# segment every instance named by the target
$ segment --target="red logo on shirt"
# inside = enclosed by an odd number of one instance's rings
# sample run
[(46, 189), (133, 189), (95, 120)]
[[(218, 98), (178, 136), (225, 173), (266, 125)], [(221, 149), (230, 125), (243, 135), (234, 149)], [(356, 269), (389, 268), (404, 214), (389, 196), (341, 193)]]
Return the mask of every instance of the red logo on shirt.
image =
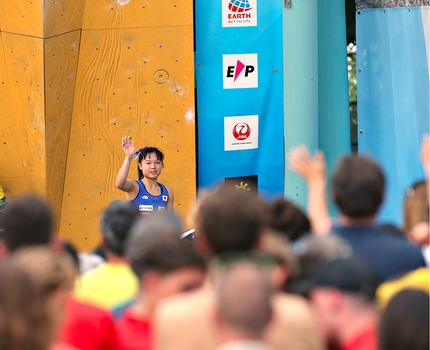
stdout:
[(167, 201), (168, 200), (168, 196), (164, 195), (162, 197), (163, 201)]

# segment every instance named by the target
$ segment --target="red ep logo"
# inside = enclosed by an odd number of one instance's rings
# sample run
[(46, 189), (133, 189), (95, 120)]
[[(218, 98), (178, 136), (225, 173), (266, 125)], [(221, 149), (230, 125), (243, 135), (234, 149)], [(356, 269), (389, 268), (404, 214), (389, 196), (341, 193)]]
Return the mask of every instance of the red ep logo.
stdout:
[(244, 123), (239, 123), (235, 125), (233, 129), (233, 136), (238, 140), (243, 140), (247, 139), (250, 135), (251, 134), (251, 130), (248, 124)]

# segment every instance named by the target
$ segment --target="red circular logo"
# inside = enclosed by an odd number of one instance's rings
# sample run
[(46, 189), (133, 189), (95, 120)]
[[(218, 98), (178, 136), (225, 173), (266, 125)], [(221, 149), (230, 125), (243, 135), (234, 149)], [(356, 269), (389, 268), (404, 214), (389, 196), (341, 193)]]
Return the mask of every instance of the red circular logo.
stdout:
[(235, 125), (233, 129), (233, 136), (238, 140), (244, 140), (248, 138), (250, 136), (251, 130), (248, 124), (244, 123), (239, 123)]

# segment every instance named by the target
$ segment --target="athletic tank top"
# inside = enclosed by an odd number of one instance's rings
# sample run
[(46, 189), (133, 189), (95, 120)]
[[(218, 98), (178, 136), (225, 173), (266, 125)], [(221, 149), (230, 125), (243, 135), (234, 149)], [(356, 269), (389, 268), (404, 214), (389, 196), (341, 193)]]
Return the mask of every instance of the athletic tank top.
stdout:
[(148, 213), (165, 210), (167, 205), (168, 197), (168, 192), (166, 188), (162, 183), (158, 183), (161, 189), (161, 195), (157, 196), (152, 195), (147, 191), (145, 186), (141, 180), (138, 180), (137, 182), (139, 186), (139, 191), (136, 197), (132, 202), (136, 205), (140, 212), (144, 213)]

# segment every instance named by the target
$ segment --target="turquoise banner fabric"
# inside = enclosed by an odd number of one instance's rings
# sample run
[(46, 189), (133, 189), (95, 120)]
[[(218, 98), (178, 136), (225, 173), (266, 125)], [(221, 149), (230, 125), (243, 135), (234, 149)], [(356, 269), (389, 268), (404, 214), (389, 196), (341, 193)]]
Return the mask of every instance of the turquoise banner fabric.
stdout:
[(417, 181), (425, 178), (420, 161), (420, 145), (423, 135), (429, 132), (429, 27), (429, 7), (413, 7), (411, 8), (369, 9), (357, 11), (357, 67), (358, 107), (358, 145), (360, 154), (369, 154), (381, 163), (387, 177), (387, 189), (385, 201), (379, 219), (386, 222), (401, 223), (401, 206), (407, 188)]

